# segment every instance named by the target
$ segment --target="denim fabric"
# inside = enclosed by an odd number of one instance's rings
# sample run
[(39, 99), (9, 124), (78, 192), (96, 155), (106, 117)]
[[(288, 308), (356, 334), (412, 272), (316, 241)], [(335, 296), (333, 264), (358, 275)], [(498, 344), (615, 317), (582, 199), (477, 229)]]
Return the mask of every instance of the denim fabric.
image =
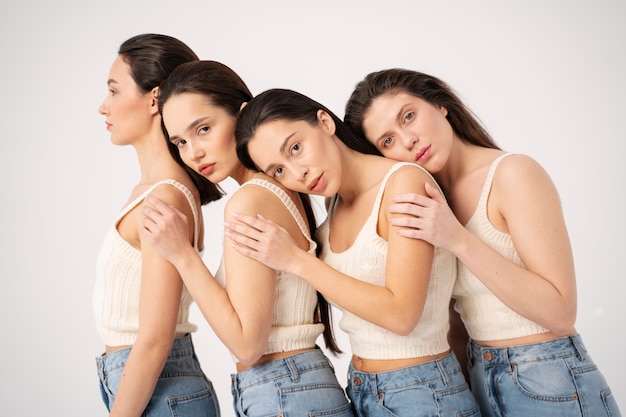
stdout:
[(256, 417), (280, 416), (285, 417), (314, 417), (318, 416), (331, 417), (354, 417), (353, 413), (344, 391), (337, 380), (331, 363), (321, 350), (317, 349), (284, 358), (264, 363), (231, 376), (232, 384), (233, 405), (237, 416)]
[[(212, 384), (205, 376), (196, 357), (190, 335), (174, 340), (172, 349), (159, 378), (151, 399), (142, 415), (146, 417), (220, 417), (217, 397)], [(130, 353), (130, 348), (96, 358), (102, 398), (108, 410), (112, 408), (126, 362)]]
[(600, 417), (604, 416), (617, 417), (621, 416), (615, 399), (603, 376), (589, 355), (579, 335), (544, 342), (507, 348), (485, 348), (471, 342), (468, 346), (470, 380), (473, 392), (480, 405), (483, 417), (525, 417), (529, 416), (572, 417)]
[(442, 358), (417, 365), (387, 372), (375, 373), (366, 373), (357, 371), (350, 365), (348, 372), (348, 382), (347, 393), (352, 402), (358, 416), (366, 417), (390, 417), (394, 416), (407, 417), (433, 416), (459, 417), (480, 416), (479, 406), (470, 391), (456, 356), (452, 353)]

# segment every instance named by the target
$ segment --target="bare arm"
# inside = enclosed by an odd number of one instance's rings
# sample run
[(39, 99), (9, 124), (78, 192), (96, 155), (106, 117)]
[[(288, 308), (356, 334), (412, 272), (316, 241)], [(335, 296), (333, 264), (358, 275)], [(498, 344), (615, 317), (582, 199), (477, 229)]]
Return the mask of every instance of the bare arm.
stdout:
[[(264, 263), (278, 270), (283, 270), (300, 276), (325, 296), (343, 308), (364, 319), (399, 334), (407, 334), (414, 329), (421, 317), (429, 282), (433, 256), (433, 246), (425, 242), (407, 238), (395, 232), (395, 227), (389, 224), (389, 216), (382, 210), (379, 219), (379, 225), (382, 231), (381, 235), (388, 239), (388, 252), (385, 275), (385, 286), (372, 285), (349, 276), (334, 269), (316, 257), (298, 249), (285, 231), (267, 219), (238, 215), (239, 224), (226, 224), (226, 234), (231, 240), (231, 246), (240, 253)], [(385, 195), (392, 195), (402, 190), (409, 190), (424, 193), (423, 184), (427, 177), (418, 168), (411, 167), (398, 171), (389, 181)]]
[[(139, 328), (137, 339), (133, 345), (122, 376), (114, 404), (110, 416), (140, 416), (149, 402), (172, 345), (180, 303), (182, 283), (176, 270), (169, 262), (159, 255), (153, 246), (141, 238), (142, 268), (142, 281), (140, 295)], [(186, 199), (180, 192), (166, 187), (160, 187), (153, 192), (167, 201), (191, 212)], [(132, 221), (139, 227), (140, 217), (136, 216)]]

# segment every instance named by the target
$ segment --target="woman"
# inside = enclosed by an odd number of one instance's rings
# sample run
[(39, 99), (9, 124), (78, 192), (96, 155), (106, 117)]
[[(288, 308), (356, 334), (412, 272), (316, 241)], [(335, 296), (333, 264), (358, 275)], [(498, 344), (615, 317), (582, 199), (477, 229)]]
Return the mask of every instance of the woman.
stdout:
[(328, 218), (317, 231), (323, 248), (319, 259), (295, 246), (280, 226), (264, 217), (256, 218), (238, 213), (237, 217), (243, 224), (227, 224), (226, 233), (236, 251), (278, 269), (299, 275), (343, 311), (340, 327), (349, 334), (352, 351), (347, 391), (358, 416), (478, 416), (480, 412), (446, 339), (448, 327), (448, 306), (453, 285), (456, 263), (451, 254), (436, 250), (427, 242), (406, 238), (397, 233), (389, 215), (379, 208), (388, 206), (392, 195), (411, 192), (422, 194), (424, 181), (436, 187), (434, 180), (425, 170), (413, 164), (398, 163), (374, 154), (377, 150), (356, 136), (327, 108), (305, 96), (289, 90), (270, 90), (254, 98), (243, 110), (238, 121), (236, 134), (240, 159), (248, 166), (255, 166), (290, 189), (328, 197)]
[(142, 226), (144, 199), (148, 196), (157, 196), (193, 218), (188, 227), (189, 244), (196, 251), (201, 250), (204, 230), (200, 206), (222, 196), (218, 187), (199, 184), (199, 189), (189, 174), (171, 157), (162, 128), (157, 97), (159, 84), (179, 64), (199, 59), (189, 47), (175, 38), (157, 34), (142, 34), (129, 39), (122, 44), (110, 70), (107, 84), (110, 92), (98, 110), (106, 119), (106, 125), (114, 145), (133, 145), (137, 154), (141, 177), (131, 192), (127, 203), (110, 228), (98, 257), (96, 282), (93, 295), (93, 306), (98, 331), (106, 347), (105, 354), (97, 358), (102, 397), (111, 416), (219, 416), (218, 401), (212, 385), (202, 371), (195, 355), (190, 333), (196, 331), (196, 326), (187, 320), (192, 300), (176, 270), (139, 232)]
[(457, 282), (454, 291), (456, 306), (471, 338), (468, 348), (471, 386), (485, 416), (619, 416), (619, 410), (606, 382), (589, 355), (574, 326), (576, 315), (576, 290), (573, 257), (557, 191), (547, 173), (529, 156), (508, 154), (498, 148), (489, 135), (447, 85), (435, 77), (405, 69), (390, 69), (369, 74), (357, 85), (346, 106), (345, 120), (386, 156), (395, 160), (415, 162), (431, 172), (446, 192), (447, 203), (440, 192), (425, 183), (426, 196), (413, 193), (398, 195), (388, 209), (390, 213), (409, 214), (414, 217), (399, 216), (392, 221), (400, 235), (425, 240), (456, 255), (459, 261)]
[[(229, 247), (225, 248), (223, 261), (215, 277), (207, 268), (199, 255), (189, 243), (187, 221), (188, 215), (154, 198), (144, 210), (146, 217), (142, 236), (153, 244), (177, 269), (208, 323), (235, 357), (237, 373), (232, 376), (233, 405), (238, 416), (303, 415), (352, 416), (351, 407), (334, 373), (331, 363), (315, 343), (322, 332), (331, 351), (339, 352), (332, 336), (329, 305), (312, 288), (295, 275), (279, 272), (240, 255)], [(311, 238), (315, 222), (308, 197), (286, 189), (273, 179), (260, 172), (243, 166), (236, 155), (235, 124), (240, 110), (253, 96), (238, 75), (228, 67), (212, 60), (181, 64), (160, 87), (159, 104), (170, 142), (178, 151), (183, 162), (204, 177), (205, 181), (216, 184), (230, 177), (241, 186), (230, 198), (226, 205), (226, 212), (261, 213), (284, 227), (302, 251), (315, 255), (317, 245)], [(227, 213), (224, 220), (234, 220)]]

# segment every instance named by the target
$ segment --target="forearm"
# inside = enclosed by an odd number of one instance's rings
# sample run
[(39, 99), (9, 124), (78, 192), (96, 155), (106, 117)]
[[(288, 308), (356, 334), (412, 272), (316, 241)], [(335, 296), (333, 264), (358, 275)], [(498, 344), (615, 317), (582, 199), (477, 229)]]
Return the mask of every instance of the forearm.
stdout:
[(307, 253), (308, 256), (302, 256), (295, 262), (292, 272), (302, 278), (328, 299), (342, 308), (367, 321), (391, 331), (403, 335), (408, 334), (418, 324), (424, 305), (415, 297), (411, 297), (406, 294), (395, 294), (387, 287), (367, 283), (342, 273), (333, 268), (314, 256)]
[(565, 291), (561, 292), (553, 283), (541, 276), (513, 263), (490, 247), (483, 241), (467, 230), (463, 237), (458, 240), (453, 252), (462, 263), (499, 299), (510, 308), (522, 316), (557, 334), (566, 333), (573, 327), (576, 313), (576, 302), (574, 294)]
[(112, 417), (119, 417), (141, 416), (152, 396), (159, 377), (171, 348), (171, 343), (165, 343), (152, 344), (148, 346), (140, 342), (133, 345), (130, 355), (124, 368), (116, 396), (110, 415)]
[(186, 287), (196, 303), (205, 319), (226, 347), (243, 363), (255, 362), (262, 355), (267, 343), (269, 332), (268, 326), (257, 326), (256, 323), (246, 326), (239, 313), (235, 308), (227, 292), (217, 281), (199, 256), (185, 258), (185, 262), (179, 262), (177, 267)]

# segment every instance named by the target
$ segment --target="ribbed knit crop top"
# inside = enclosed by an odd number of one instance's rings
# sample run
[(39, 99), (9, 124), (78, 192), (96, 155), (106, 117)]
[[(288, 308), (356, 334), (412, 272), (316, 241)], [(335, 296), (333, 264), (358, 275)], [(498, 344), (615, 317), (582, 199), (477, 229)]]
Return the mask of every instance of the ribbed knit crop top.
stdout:
[[(353, 354), (366, 359), (396, 359), (422, 357), (442, 353), (449, 349), (447, 338), (449, 327), (449, 305), (456, 272), (456, 258), (448, 252), (435, 247), (434, 257), (425, 305), (420, 321), (409, 335), (402, 336), (371, 323), (344, 309), (339, 327), (348, 334)], [(318, 229), (317, 235), (322, 246), (321, 259), (340, 272), (362, 281), (384, 287), (388, 244), (377, 232), (377, 226), (382, 198), (389, 178), (397, 169), (409, 165), (427, 172), (420, 166), (410, 163), (397, 163), (388, 172), (381, 183), (370, 214), (351, 247), (340, 253), (333, 252), (330, 247), (330, 222), (339, 197), (334, 196), (329, 206), (327, 218)]]
[[(317, 294), (316, 290), (296, 275), (280, 272), (276, 272), (276, 279), (274, 308), (271, 329), (267, 345), (264, 354), (289, 351), (315, 347), (316, 340), (324, 329), (323, 323), (314, 323), (314, 315), (317, 305)], [(317, 244), (312, 240), (306, 223), (293, 201), (281, 188), (263, 179), (253, 178), (242, 185), (237, 192), (241, 192), (243, 187), (254, 186), (263, 187), (278, 197), (289, 211), (299, 227), (301, 232), (309, 242), (309, 253), (315, 254)], [(222, 287), (226, 286), (227, 273), (222, 259), (215, 277)], [(233, 360), (238, 363), (237, 359), (233, 354)]]
[[(157, 187), (165, 184), (176, 188), (184, 193), (192, 209), (194, 220), (194, 248), (198, 249), (199, 219), (194, 197), (190, 190), (180, 183), (171, 179), (156, 183), (125, 207), (117, 217), (106, 235), (97, 259), (96, 281), (93, 292), (92, 301), (97, 330), (106, 346), (122, 346), (135, 344), (139, 327), (139, 305), (142, 267), (141, 260), (141, 251), (135, 248), (122, 238), (117, 229), (119, 223), (123, 217)], [(185, 286), (183, 286), (176, 327), (176, 336), (196, 331), (197, 326), (188, 321), (189, 309), (193, 300)]]
[[(489, 341), (509, 339), (548, 332), (548, 330), (523, 317), (508, 307), (487, 288), (463, 263), (459, 261), (457, 278), (452, 297), (456, 299), (455, 308), (459, 313), (470, 337), (475, 340), (482, 341)], [(512, 154), (503, 154), (494, 160), (488, 172), (476, 210), (467, 223), (465, 227), (496, 251), (510, 261), (521, 267), (525, 267), (514, 246), (511, 236), (496, 229), (489, 220), (487, 214), (487, 203), (490, 193), (495, 172), (501, 160)]]

